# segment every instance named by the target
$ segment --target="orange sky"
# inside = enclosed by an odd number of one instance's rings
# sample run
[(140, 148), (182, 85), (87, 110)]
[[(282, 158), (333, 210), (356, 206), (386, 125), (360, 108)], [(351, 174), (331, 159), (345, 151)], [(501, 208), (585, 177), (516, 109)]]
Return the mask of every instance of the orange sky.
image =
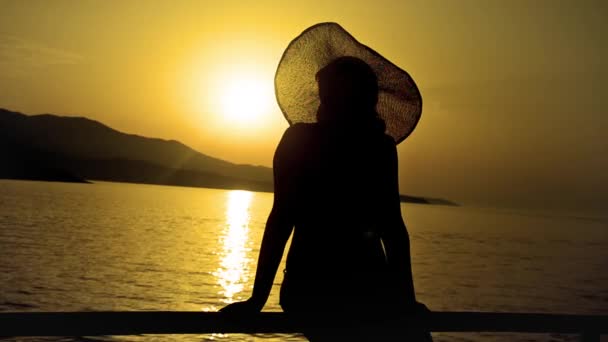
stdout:
[(608, 208), (608, 140), (604, 133), (608, 128), (606, 70), (608, 2), (600, 1), (200, 1), (0, 1), (0, 107), (27, 113), (52, 113), (90, 117), (124, 132), (180, 140), (204, 153), (239, 163), (270, 165), (274, 147), (287, 125), (273, 101), (258, 120), (246, 123), (229, 121), (219, 102), (229, 74), (249, 74), (271, 91), (274, 70), (287, 43), (305, 28), (319, 21), (337, 21), (359, 39), (412, 74), (424, 98), (423, 116), (414, 134), (399, 146), (401, 191), (409, 194), (444, 197), (467, 204), (517, 206), (551, 209), (604, 211)]

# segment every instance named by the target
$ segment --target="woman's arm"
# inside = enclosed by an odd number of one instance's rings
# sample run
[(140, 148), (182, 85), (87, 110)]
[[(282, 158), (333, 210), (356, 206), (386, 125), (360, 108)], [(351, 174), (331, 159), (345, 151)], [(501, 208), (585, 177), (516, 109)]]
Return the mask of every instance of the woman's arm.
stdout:
[(262, 241), (257, 265), (256, 274), (252, 296), (247, 301), (230, 304), (219, 311), (229, 313), (253, 313), (261, 311), (265, 304), (269, 296), (276, 273), (281, 260), (286, 243), (290, 235), (293, 226), (285, 215), (278, 210), (274, 205), (267, 221)]
[(382, 206), (385, 211), (383, 215), (384, 219), (384, 232), (382, 238), (390, 271), (400, 290), (404, 291), (406, 300), (412, 302), (403, 304), (412, 305), (416, 302), (411, 266), (410, 245), (409, 235), (402, 217), (399, 192), (398, 179), (398, 165), (396, 148), (393, 144), (391, 151), (388, 155), (387, 171), (385, 170), (387, 177), (387, 182), (382, 198), (386, 199)]
[(261, 311), (269, 296), (276, 273), (283, 255), (286, 243), (293, 229), (292, 203), (294, 199), (294, 180), (296, 179), (293, 156), (293, 144), (296, 143), (289, 128), (283, 136), (276, 150), (273, 163), (274, 183), (274, 200), (273, 207), (267, 221), (260, 249), (252, 296), (247, 301), (230, 304), (220, 311), (230, 313), (251, 313)]
[(254, 304), (256, 308), (262, 309), (269, 296), (275, 276), (282, 258), (286, 243), (291, 233), (293, 225), (289, 219), (289, 217), (279, 210), (274, 207), (269, 216), (266, 226), (260, 250), (253, 291), (250, 301)]

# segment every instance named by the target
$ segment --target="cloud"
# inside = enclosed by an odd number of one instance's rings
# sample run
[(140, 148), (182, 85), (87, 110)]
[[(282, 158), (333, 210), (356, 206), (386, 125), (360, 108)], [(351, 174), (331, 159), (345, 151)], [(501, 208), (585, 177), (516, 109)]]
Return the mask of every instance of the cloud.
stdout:
[(35, 69), (39, 69), (57, 65), (72, 65), (81, 63), (84, 59), (82, 55), (61, 49), (52, 47), (37, 41), (25, 39), (13, 35), (0, 34), (0, 69), (11, 70), (14, 72), (26, 72)]

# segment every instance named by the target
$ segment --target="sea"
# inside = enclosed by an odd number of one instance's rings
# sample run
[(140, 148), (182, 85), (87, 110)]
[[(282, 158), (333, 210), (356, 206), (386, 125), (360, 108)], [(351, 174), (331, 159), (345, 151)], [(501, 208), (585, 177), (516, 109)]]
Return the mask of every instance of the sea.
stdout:
[[(216, 311), (227, 304), (248, 298), (252, 288), (260, 242), (274, 194), (245, 191), (103, 182), (88, 184), (0, 180), (0, 312), (128, 310)], [(402, 212), (410, 235), (413, 270), (417, 299), (436, 311), (470, 311), (581, 314), (608, 314), (608, 217), (460, 206), (402, 204)], [(92, 341), (306, 341), (300, 334), (211, 334), (207, 335), (158, 335), (45, 338), (10, 338), (9, 341)], [(471, 333), (433, 333), (434, 341), (576, 341), (578, 336), (551, 334)], [(264, 311), (281, 311), (278, 296), (282, 275), (279, 271)]]

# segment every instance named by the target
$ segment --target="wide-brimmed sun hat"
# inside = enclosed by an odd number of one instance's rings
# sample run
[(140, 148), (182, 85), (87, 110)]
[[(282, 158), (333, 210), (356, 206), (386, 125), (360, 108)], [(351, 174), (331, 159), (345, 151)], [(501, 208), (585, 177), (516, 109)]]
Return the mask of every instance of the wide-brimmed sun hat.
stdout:
[(318, 71), (339, 57), (350, 56), (361, 59), (371, 67), (377, 76), (379, 92), (376, 110), (380, 118), (384, 120), (386, 127), (385, 133), (391, 136), (397, 144), (409, 136), (416, 126), (421, 116), (422, 108), (422, 97), (415, 83), (408, 73), (395, 65), (372, 49), (358, 41), (337, 23), (328, 22), (317, 24), (307, 29), (289, 43), (279, 63), (275, 76), (275, 93), (279, 106), (290, 125), (297, 123), (313, 123), (317, 121), (317, 111), (320, 103), (318, 87), (315, 77)]

